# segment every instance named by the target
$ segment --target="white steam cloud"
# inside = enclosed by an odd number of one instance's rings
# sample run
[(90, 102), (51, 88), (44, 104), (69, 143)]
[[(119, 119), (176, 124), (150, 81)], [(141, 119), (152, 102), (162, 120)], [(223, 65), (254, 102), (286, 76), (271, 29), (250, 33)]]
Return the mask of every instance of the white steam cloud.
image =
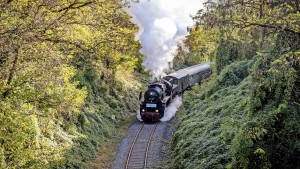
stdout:
[(198, 10), (202, 8), (204, 0), (141, 0), (141, 3), (134, 4), (128, 9), (128, 13), (133, 17), (132, 22), (138, 25), (140, 29), (136, 36), (136, 39), (139, 39), (142, 46), (142, 48), (140, 51), (144, 56), (143, 65), (146, 69), (150, 71), (153, 77), (159, 78), (165, 75), (164, 71), (169, 69), (169, 65), (172, 61), (177, 51), (177, 44), (188, 34), (187, 27), (191, 27), (193, 23), (191, 16), (196, 14)]
[(140, 114), (140, 110), (137, 110), (137, 115), (136, 116), (139, 121), (143, 121)]
[(176, 96), (168, 106), (168, 108), (167, 106), (164, 113), (164, 117), (160, 119), (160, 121), (165, 122), (165, 121), (169, 121), (172, 117), (174, 117), (178, 109), (181, 107), (182, 103), (182, 97), (178, 96)]

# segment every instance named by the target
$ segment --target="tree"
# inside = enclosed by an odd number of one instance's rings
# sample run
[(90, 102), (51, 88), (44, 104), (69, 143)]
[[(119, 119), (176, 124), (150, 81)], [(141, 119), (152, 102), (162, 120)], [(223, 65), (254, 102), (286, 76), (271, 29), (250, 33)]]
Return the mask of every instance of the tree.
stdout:
[[(198, 50), (204, 47), (198, 37), (205, 37), (212, 29), (215, 39), (210, 37), (216, 45), (213, 51), (218, 76), (205, 86), (198, 89), (198, 93), (190, 95), (192, 103), (188, 103), (188, 114), (184, 117), (175, 142), (175, 152), (180, 152), (176, 157), (175, 165), (179, 168), (185, 166), (201, 166), (209, 168), (297, 168), (299, 164), (299, 114), (300, 106), (299, 102), (300, 48), (300, 31), (299, 27), (300, 19), (299, 2), (295, 0), (282, 1), (260, 0), (247, 1), (243, 0), (208, 0), (205, 4), (206, 9), (199, 12), (195, 19), (202, 30), (190, 35), (191, 45), (195, 44), (190, 50)], [(199, 128), (186, 129), (195, 126), (199, 126)], [(181, 162), (177, 164), (177, 160), (182, 158)], [(187, 147), (187, 150), (182, 150), (181, 147)], [(184, 141), (185, 136), (190, 136)], [(204, 144), (198, 140), (203, 140)], [(212, 104), (213, 100), (217, 102)], [(225, 122), (220, 122), (225, 119)]]
[[(134, 32), (138, 29), (130, 21), (122, 3), (117, 0), (67, 0), (59, 1), (53, 0), (45, 1), (9, 0), (0, 2), (0, 74), (0, 162), (1, 166), (15, 168), (43, 168), (63, 164), (65, 160), (65, 154), (69, 151), (76, 140), (83, 137), (85, 133), (78, 128), (74, 127), (79, 116), (83, 115), (82, 108), (87, 105), (85, 99), (90, 93), (89, 88), (73, 78), (79, 73), (92, 66), (94, 70), (105, 67), (111, 71), (123, 63), (118, 62), (123, 58), (129, 61), (128, 70), (133, 70), (137, 62), (135, 57), (138, 52), (139, 44), (134, 41)], [(97, 78), (102, 75), (97, 74)]]

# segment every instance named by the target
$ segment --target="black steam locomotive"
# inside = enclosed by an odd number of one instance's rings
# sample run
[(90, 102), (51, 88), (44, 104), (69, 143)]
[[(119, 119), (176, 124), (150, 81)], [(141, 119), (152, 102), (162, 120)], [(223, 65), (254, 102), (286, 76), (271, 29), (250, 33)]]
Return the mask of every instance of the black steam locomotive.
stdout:
[(186, 68), (179, 70), (168, 75), (159, 81), (153, 83), (148, 86), (148, 90), (145, 93), (142, 101), (142, 91), (139, 97), (141, 101), (140, 110), (140, 114), (143, 121), (148, 122), (156, 122), (160, 120), (164, 115), (165, 109), (176, 95), (181, 95), (186, 89), (190, 88), (197, 83), (200, 83), (202, 79), (208, 78), (212, 73), (210, 62), (205, 63), (196, 65)]

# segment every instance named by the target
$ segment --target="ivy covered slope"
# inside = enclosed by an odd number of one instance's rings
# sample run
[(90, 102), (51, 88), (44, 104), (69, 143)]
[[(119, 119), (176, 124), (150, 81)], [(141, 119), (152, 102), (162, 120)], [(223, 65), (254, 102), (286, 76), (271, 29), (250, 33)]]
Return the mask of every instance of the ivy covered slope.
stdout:
[(0, 168), (84, 168), (85, 162), (96, 156), (99, 146), (112, 135), (112, 123), (110, 119), (111, 115), (116, 115), (116, 125), (133, 115), (137, 104), (137, 98), (135, 94), (140, 85), (139, 75), (141, 58), (138, 51), (140, 47), (138, 43), (134, 41), (134, 34), (138, 28), (130, 23), (130, 18), (125, 11), (126, 5), (117, 0), (112, 0), (48, 1), (38, 0), (34, 1), (16, 0), (16, 1), (0, 1), (0, 99)]
[[(254, 61), (242, 61), (232, 64), (224, 69), (219, 76), (204, 84), (193, 89), (185, 94), (184, 105), (184, 112), (187, 114), (182, 117), (176, 133), (173, 144), (174, 167), (179, 168), (268, 168), (295, 168), (300, 165), (299, 160), (300, 145), (299, 142), (300, 126), (299, 122), (300, 116), (299, 112), (300, 110), (299, 99), (297, 103), (289, 97), (294, 92), (290, 89), (287, 89), (289, 79), (283, 79), (272, 87), (266, 89), (260, 86), (269, 82), (255, 81), (248, 73), (260, 62), (259, 59)], [(274, 97), (277, 89), (278, 95), (281, 99)]]
[[(198, 52), (203, 51), (203, 56), (198, 59), (210, 58), (215, 64), (214, 75), (207, 81), (185, 93), (183, 108), (184, 115), (180, 116), (180, 122), (174, 137), (172, 148), (173, 159), (171, 168), (279, 168), (300, 168), (300, 55), (300, 30), (298, 24), (300, 20), (299, 9), (299, 4), (294, 1), (246, 1), (223, 1), (208, 1), (206, 5), (209, 10), (195, 17), (199, 21), (199, 25), (191, 30), (192, 32), (186, 42), (192, 53), (185, 57), (189, 57)], [(193, 59), (187, 58), (188, 61), (197, 62)], [(191, 47), (194, 43), (196, 46)]]

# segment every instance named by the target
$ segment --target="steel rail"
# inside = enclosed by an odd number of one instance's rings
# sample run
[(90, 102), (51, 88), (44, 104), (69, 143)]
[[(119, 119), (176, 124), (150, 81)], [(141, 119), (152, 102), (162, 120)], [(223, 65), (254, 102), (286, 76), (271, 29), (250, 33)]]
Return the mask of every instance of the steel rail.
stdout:
[[(134, 150), (134, 146), (139, 147), (138, 151), (143, 152), (143, 150), (145, 150), (143, 159), (142, 157), (143, 155), (139, 156), (142, 158), (140, 159), (136, 162), (135, 163), (140, 163), (138, 162), (144, 161), (138, 165), (141, 165), (137, 168), (146, 168), (147, 166), (147, 162), (148, 154), (150, 147), (153, 135), (155, 131), (158, 124), (157, 122), (154, 127), (154, 125), (153, 124), (153, 128), (150, 134), (150, 135), (151, 136), (147, 135), (147, 144), (142, 147), (140, 147), (141, 145), (141, 140), (145, 139), (144, 137), (143, 139), (143, 134), (145, 134), (145, 132), (149, 132), (147, 130), (143, 132), (141, 132), (145, 126), (149, 127), (143, 123), (135, 136), (135, 137), (131, 145), (127, 158), (125, 169), (129, 169), (130, 168), (129, 165), (130, 162), (134, 164), (131, 160), (133, 151), (137, 151), (138, 150)], [(135, 165), (134, 169), (136, 167)], [(147, 129), (146, 127), (145, 129)], [(139, 141), (137, 141), (138, 139)]]
[(130, 151), (129, 151), (126, 164), (125, 169), (128, 169), (128, 167), (131, 155), (133, 148), (138, 136), (140, 133), (140, 132), (144, 126), (146, 124), (143, 123), (137, 133), (130, 148)]
[(154, 133), (158, 124), (159, 123), (156, 123), (154, 128), (151, 133), (150, 137), (148, 141), (147, 148), (145, 154), (144, 168), (148, 167), (147, 166), (147, 163), (148, 153), (152, 139)]

